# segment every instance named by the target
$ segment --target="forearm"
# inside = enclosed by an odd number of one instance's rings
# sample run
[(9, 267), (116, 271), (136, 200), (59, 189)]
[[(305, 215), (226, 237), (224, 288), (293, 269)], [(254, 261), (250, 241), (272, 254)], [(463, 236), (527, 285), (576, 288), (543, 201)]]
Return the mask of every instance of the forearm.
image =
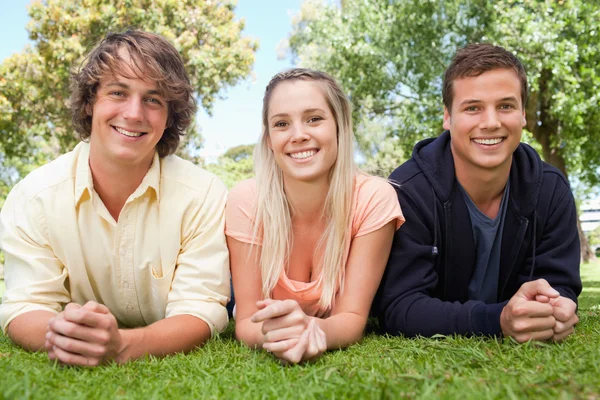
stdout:
[(45, 351), (44, 344), (49, 320), (57, 314), (55, 313), (43, 310), (35, 310), (19, 315), (10, 322), (7, 329), (7, 334), (13, 341), (16, 344), (28, 351)]
[(120, 331), (123, 338), (123, 346), (116, 361), (121, 363), (147, 355), (151, 355), (161, 357), (171, 354), (181, 352), (187, 353), (191, 351), (208, 340), (211, 335), (210, 329), (206, 322), (192, 315), (177, 315), (156, 322), (144, 328), (132, 329), (121, 329)]
[(358, 314), (349, 312), (343, 312), (324, 319), (314, 317), (318, 325), (325, 333), (327, 340), (327, 349), (332, 350), (344, 348), (362, 339), (366, 324), (367, 318)]
[(250, 318), (244, 318), (246, 319), (236, 320), (236, 324), (235, 328), (236, 338), (251, 348), (261, 348), (264, 342), (264, 336), (261, 329), (262, 324), (252, 322)]

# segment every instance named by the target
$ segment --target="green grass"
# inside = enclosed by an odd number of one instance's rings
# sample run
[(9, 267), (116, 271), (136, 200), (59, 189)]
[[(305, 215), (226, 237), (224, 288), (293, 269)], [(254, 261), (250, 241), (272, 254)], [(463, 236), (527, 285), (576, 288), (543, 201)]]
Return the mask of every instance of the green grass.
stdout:
[(417, 398), (477, 399), (494, 398), (600, 399), (600, 262), (582, 266), (584, 290), (580, 298), (580, 322), (574, 335), (562, 344), (516, 344), (511, 339), (498, 340), (475, 338), (449, 337), (433, 339), (407, 339), (368, 335), (361, 343), (342, 351), (329, 352), (314, 364), (289, 367), (283, 367), (269, 354), (249, 349), (233, 340), (231, 324), (224, 334), (187, 356), (178, 355), (161, 359), (150, 358), (133, 362), (125, 366), (112, 365), (91, 369), (62, 367), (49, 361), (45, 354), (32, 354), (16, 348), (7, 338), (0, 335), (0, 399), (27, 398), (51, 399), (56, 398), (92, 399), (99, 398), (138, 398), (142, 399), (185, 398)]

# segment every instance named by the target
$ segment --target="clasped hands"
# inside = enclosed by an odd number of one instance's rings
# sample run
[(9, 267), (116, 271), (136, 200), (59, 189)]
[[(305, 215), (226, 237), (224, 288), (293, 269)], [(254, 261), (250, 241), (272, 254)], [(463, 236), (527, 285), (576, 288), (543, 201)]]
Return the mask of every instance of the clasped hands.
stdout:
[(502, 311), (500, 319), (501, 326), (504, 336), (510, 336), (520, 343), (530, 340), (544, 341), (551, 340), (557, 342), (561, 341), (574, 332), (574, 325), (579, 321), (576, 312), (576, 303), (568, 298), (560, 296), (559, 292), (552, 288), (546, 280), (540, 279), (525, 283), (510, 300)]
[(327, 350), (327, 342), (325, 333), (319, 326), (315, 317), (307, 316), (295, 300), (280, 300), (266, 299), (257, 302), (258, 311), (250, 318), (253, 323), (262, 323), (261, 330), (263, 337), (263, 349), (271, 352), (285, 364), (294, 364), (304, 361), (310, 361), (316, 359)]
[(123, 350), (123, 340), (115, 318), (106, 306), (89, 300), (84, 306), (74, 303), (69, 303), (62, 312), (50, 319), (45, 339), (45, 347), (51, 360), (57, 360), (64, 364), (84, 366), (96, 366), (112, 360), (119, 362), (126, 361), (121, 358)]

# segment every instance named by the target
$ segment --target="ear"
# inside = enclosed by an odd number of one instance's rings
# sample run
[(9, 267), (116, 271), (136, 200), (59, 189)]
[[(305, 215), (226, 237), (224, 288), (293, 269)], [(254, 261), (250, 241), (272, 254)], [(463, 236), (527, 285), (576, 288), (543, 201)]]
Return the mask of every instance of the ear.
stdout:
[(450, 113), (446, 107), (444, 107), (443, 127), (444, 129), (449, 130), (450, 130), (451, 121), (451, 117)]
[(523, 111), (522, 116), (522, 127), (525, 127), (527, 124), (526, 117), (526, 113), (527, 112)]

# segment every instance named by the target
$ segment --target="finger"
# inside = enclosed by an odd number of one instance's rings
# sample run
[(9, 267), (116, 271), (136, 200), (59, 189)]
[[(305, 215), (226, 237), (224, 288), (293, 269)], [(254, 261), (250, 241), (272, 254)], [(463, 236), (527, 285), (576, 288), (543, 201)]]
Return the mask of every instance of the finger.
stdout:
[(302, 358), (304, 360), (309, 360), (313, 358), (319, 354), (317, 342), (316, 333), (313, 324), (314, 324), (313, 320), (309, 325), (308, 332), (308, 338), (307, 347), (305, 352)]
[(560, 342), (562, 341), (569, 336), (575, 332), (573, 325), (570, 328), (558, 334), (553, 335), (552, 340), (555, 342)]
[(279, 300), (275, 300), (269, 298), (255, 302), (258, 309), (262, 309), (278, 301)]
[(535, 301), (522, 301), (518, 303), (520, 304), (508, 305), (506, 306), (509, 307), (509, 312), (511, 316), (511, 319), (519, 319), (532, 318), (545, 317), (552, 316), (554, 312), (554, 308), (550, 304), (546, 303), (542, 303)]
[(578, 318), (575, 314), (566, 322), (558, 321), (558, 319), (555, 325), (554, 330), (555, 335), (560, 334), (561, 334), (572, 328), (578, 322)]
[(46, 336), (47, 341), (52, 344), (52, 348), (57, 347), (69, 353), (81, 355), (85, 357), (89, 357), (102, 358), (106, 351), (104, 347), (99, 345), (67, 337), (51, 332), (50, 332)]
[(556, 323), (556, 321), (553, 316), (549, 316), (545, 317), (541, 317), (523, 319), (516, 321), (513, 327), (513, 330), (518, 333), (536, 332), (539, 331), (553, 330)]
[(264, 308), (258, 311), (251, 317), (251, 321), (256, 323), (283, 316), (293, 311), (295, 307), (293, 303), (298, 304), (294, 302), (279, 301), (272, 304), (268, 305)]
[(554, 308), (554, 315), (556, 319), (562, 322), (565, 322), (571, 319), (575, 314), (577, 307), (575, 303), (571, 299), (563, 297), (559, 297), (559, 298), (555, 300), (550, 303)]
[(81, 308), (82, 306), (76, 303), (68, 303), (65, 307), (64, 311), (71, 310), (71, 311), (76, 310)]
[(262, 327), (261, 327), (263, 334), (273, 331), (283, 329), (295, 327), (296, 331), (296, 335), (299, 336), (306, 328), (309, 321), (306, 316), (302, 311), (296, 310), (283, 316), (270, 319), (264, 321)]
[(308, 332), (306, 329), (295, 346), (277, 356), (284, 362), (292, 364), (296, 364), (301, 361), (306, 350), (308, 343)]
[(522, 296), (530, 300), (534, 300), (536, 295), (544, 295), (550, 298), (555, 298), (559, 296), (559, 292), (552, 288), (548, 282), (544, 279), (539, 279), (535, 281), (528, 282), (522, 285), (518, 292)]
[(300, 338), (294, 338), (290, 339), (276, 342), (267, 342), (263, 343), (263, 349), (269, 351), (273, 353), (282, 353), (287, 351), (291, 349), (298, 344)]
[(94, 301), (89, 301), (82, 307), (93, 312), (95, 312), (105, 314), (109, 314), (110, 310), (103, 304), (98, 303)]
[(319, 348), (321, 352), (325, 352), (327, 349), (327, 344), (326, 335), (324, 331), (319, 327), (318, 326), (317, 332), (317, 336)]
[(100, 364), (100, 360), (95, 358), (87, 358), (80, 355), (67, 352), (57, 347), (54, 347), (53, 350), (55, 357), (61, 362), (68, 365), (87, 366), (96, 366)]
[[(264, 342), (276, 342), (295, 338), (299, 338), (304, 330), (299, 324), (294, 326), (281, 328), (282, 329), (265, 330), (264, 337)], [(271, 320), (263, 322), (263, 328), (266, 323), (271, 321)]]
[[(111, 322), (110, 318), (112, 314), (104, 312), (105, 307), (96, 303), (96, 306), (85, 308), (89, 303), (83, 307), (76, 310), (65, 310), (64, 317), (67, 321), (93, 328), (98, 328), (107, 329)], [(95, 307), (100, 306), (102, 307)]]
[(522, 334), (518, 334), (513, 336), (517, 342), (522, 343), (533, 340), (534, 341), (546, 341), (550, 339), (555, 335), (552, 329), (545, 329), (547, 330), (529, 332)]
[(539, 294), (535, 296), (535, 300), (542, 303), (549, 303), (550, 299), (550, 298), (544, 295)]
[(51, 333), (55, 333), (67, 337), (93, 343), (102, 343), (105, 339), (105, 331), (97, 328), (93, 328), (68, 321), (64, 319), (54, 319), (49, 322), (49, 328)]

